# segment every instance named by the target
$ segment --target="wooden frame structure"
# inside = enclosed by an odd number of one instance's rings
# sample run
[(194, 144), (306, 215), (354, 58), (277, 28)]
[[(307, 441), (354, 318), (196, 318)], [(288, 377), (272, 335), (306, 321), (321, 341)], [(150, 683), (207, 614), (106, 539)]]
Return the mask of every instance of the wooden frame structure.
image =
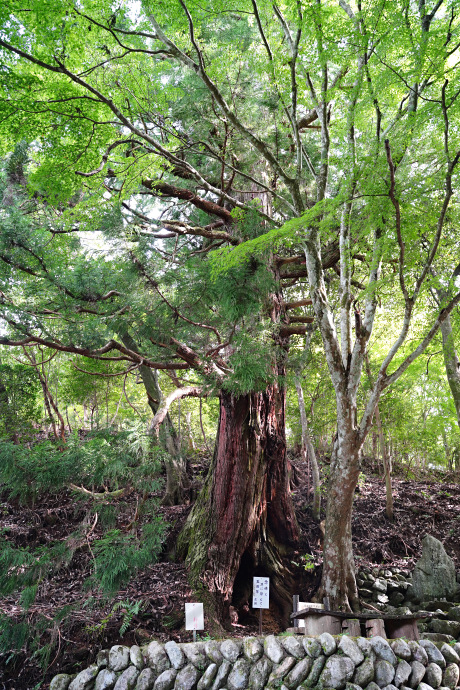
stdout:
[[(358, 636), (372, 637), (377, 636), (392, 639), (403, 637), (409, 640), (419, 640), (419, 633), (416, 620), (433, 617), (431, 613), (416, 613), (404, 615), (386, 614), (377, 612), (361, 613), (355, 613), (326, 610), (315, 605), (310, 605), (299, 601), (297, 594), (293, 599), (294, 612), (290, 616), (295, 626), (288, 631), (314, 636), (327, 632), (334, 635), (346, 633), (353, 637)], [(299, 625), (299, 621), (303, 621), (304, 625)]]

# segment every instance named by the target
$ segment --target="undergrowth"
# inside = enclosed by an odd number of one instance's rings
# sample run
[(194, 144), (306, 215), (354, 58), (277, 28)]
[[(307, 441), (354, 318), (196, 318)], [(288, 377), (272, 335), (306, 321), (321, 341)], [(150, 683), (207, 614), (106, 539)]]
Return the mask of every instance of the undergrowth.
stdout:
[[(50, 662), (50, 656), (57, 643), (59, 625), (69, 613), (70, 607), (63, 607), (52, 620), (39, 615), (29, 615), (42, 588), (64, 568), (69, 567), (76, 555), (85, 552), (89, 567), (85, 588), (108, 602), (114, 599), (116, 595), (140, 569), (157, 562), (165, 537), (167, 525), (159, 514), (156, 499), (151, 496), (161, 488), (162, 451), (151, 444), (151, 439), (138, 429), (115, 434), (106, 431), (94, 433), (84, 441), (73, 435), (63, 447), (49, 441), (27, 447), (0, 440), (0, 490), (7, 500), (15, 500), (23, 505), (33, 506), (38, 496), (55, 494), (70, 487), (72, 504), (83, 517), (72, 535), (42, 544), (17, 546), (14, 531), (8, 528), (0, 534), (0, 597), (14, 597), (17, 603), (14, 615), (0, 615), (0, 651), (6, 664), (13, 664), (18, 651), (27, 652), (45, 669)], [(138, 606), (124, 602), (125, 606), (113, 605), (112, 616), (120, 608), (124, 610), (122, 628), (125, 633)], [(132, 509), (123, 498), (135, 493), (135, 505)]]

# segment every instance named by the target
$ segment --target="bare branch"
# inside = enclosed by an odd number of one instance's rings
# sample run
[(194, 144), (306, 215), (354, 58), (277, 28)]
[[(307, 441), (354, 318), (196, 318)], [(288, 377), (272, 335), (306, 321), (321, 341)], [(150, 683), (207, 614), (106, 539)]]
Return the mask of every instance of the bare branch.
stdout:
[(160, 403), (157, 411), (150, 425), (150, 431), (155, 432), (164, 420), (169, 410), (172, 403), (176, 400), (178, 400), (184, 397), (201, 397), (204, 393), (202, 386), (189, 386), (187, 387), (179, 388), (175, 390), (163, 399)]
[(405, 302), (408, 303), (410, 300), (405, 282), (404, 273), (404, 267), (405, 245), (402, 238), (401, 229), (401, 217), (399, 201), (396, 197), (395, 192), (395, 168), (392, 159), (389, 140), (385, 138), (385, 147), (390, 174), (390, 188), (388, 193), (391, 201), (395, 209), (395, 221), (398, 243), (400, 251), (399, 256), (399, 279), (401, 290), (403, 294)]

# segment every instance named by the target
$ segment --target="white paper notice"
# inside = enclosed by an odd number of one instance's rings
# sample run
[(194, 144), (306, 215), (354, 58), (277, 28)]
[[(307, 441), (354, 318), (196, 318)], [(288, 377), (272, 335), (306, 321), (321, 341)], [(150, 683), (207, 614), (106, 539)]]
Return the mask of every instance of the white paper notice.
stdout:
[(269, 577), (253, 577), (253, 594), (252, 607), (262, 609), (269, 609)]
[(185, 630), (204, 630), (204, 612), (202, 603), (185, 603)]

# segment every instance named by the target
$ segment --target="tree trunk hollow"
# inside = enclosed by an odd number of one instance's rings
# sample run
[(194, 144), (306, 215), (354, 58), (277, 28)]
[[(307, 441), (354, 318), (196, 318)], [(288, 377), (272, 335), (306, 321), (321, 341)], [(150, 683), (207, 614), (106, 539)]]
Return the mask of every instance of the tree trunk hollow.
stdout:
[(225, 391), (220, 394), (220, 413), (218, 431), (213, 458), (205, 483), (179, 539), (179, 552), (186, 555), (193, 585), (199, 587), (202, 582), (214, 598), (217, 617), (228, 622), (230, 605), (247, 610), (251, 605), (252, 575), (270, 576), (270, 599), (287, 623), (294, 583), (289, 567), (289, 554), (295, 549), (298, 539), (298, 530), (289, 488), (288, 467), (286, 453), (284, 408), (285, 398), (284, 390), (273, 384), (263, 392), (237, 396)]

